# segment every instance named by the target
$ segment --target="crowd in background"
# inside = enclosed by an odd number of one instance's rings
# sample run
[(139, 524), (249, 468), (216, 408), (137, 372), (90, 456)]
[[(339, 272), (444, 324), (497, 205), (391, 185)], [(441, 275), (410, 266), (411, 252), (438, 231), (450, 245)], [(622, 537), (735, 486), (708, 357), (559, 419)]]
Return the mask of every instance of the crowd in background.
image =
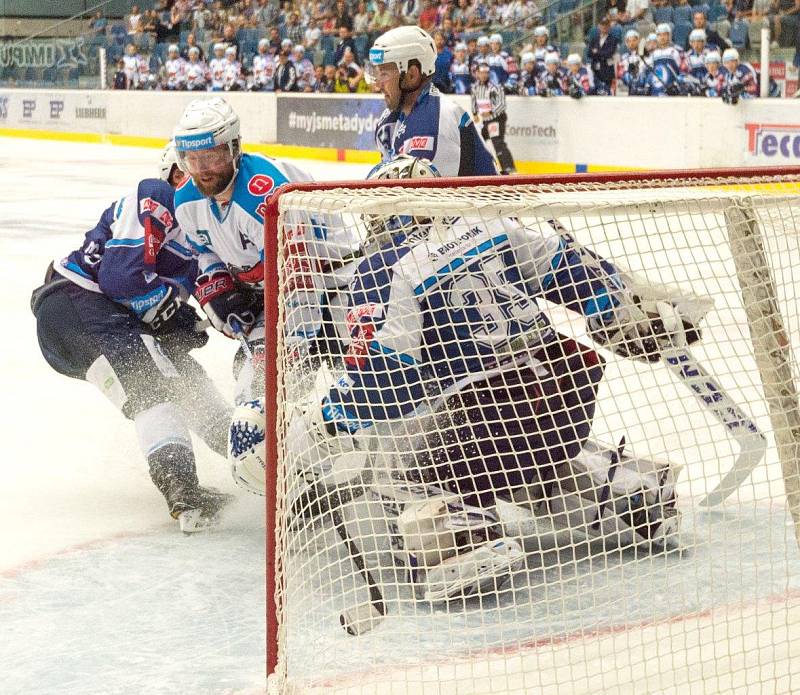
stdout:
[[(800, 0), (727, 0), (725, 5), (690, 5), (684, 0), (673, 6), (661, 0), (606, 0), (602, 18), (580, 42), (554, 43), (545, 16), (553, 18), (552, 7), (541, 0), (544, 11), (532, 0), (478, 2), (471, 0), (298, 0), (279, 4), (272, 0), (241, 0), (234, 2), (195, 0), (160, 0), (155, 9), (143, 11), (135, 4), (122, 24), (111, 24), (98, 13), (91, 22), (91, 30), (121, 37), (119, 55), (110, 52), (114, 88), (231, 91), (235, 90), (350, 93), (371, 91), (364, 79), (363, 64), (370, 45), (382, 32), (403, 24), (417, 24), (433, 34), (438, 52), (434, 82), (443, 92), (468, 94), (481, 64), (489, 65), (490, 80), (509, 94), (576, 97), (605, 94), (722, 96), (734, 101), (759, 94), (759, 75), (739, 56), (750, 44), (731, 30), (745, 21), (769, 23), (775, 39), (800, 38)], [(581, 17), (574, 11), (555, 16), (555, 22), (575, 23)], [(507, 46), (504, 37), (513, 26), (514, 42)]]

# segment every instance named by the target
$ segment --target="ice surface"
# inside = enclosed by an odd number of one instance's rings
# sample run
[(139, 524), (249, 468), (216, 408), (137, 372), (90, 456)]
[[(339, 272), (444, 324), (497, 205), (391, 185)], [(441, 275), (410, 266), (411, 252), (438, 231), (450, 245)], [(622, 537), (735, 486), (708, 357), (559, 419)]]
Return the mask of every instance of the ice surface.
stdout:
[[(30, 291), (40, 284), (48, 262), (76, 248), (106, 207), (142, 178), (155, 175), (159, 150), (2, 138), (0, 142), (0, 273), (4, 280), (2, 362), (3, 407), (0, 524), (0, 692), (7, 693), (218, 693), (265, 689), (263, 501), (238, 491), (230, 480), (226, 463), (201, 444), (197, 445), (200, 480), (238, 494), (240, 499), (219, 531), (187, 538), (178, 532), (150, 478), (131, 425), (92, 386), (54, 373), (40, 355), (29, 305)], [(214, 335), (208, 346), (196, 354), (226, 395), (232, 393), (230, 362), (237, 345)], [(362, 177), (370, 166), (298, 161), (318, 179)]]

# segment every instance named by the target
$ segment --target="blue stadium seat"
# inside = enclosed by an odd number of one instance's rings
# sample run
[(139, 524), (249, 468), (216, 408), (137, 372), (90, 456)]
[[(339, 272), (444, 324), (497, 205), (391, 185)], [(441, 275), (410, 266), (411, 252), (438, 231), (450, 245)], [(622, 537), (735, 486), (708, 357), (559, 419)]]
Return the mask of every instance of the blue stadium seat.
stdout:
[(154, 50), (154, 54), (163, 62), (167, 60), (166, 59), (168, 54), (169, 43), (164, 42), (160, 43), (157, 43)]
[(333, 65), (335, 57), (335, 52), (332, 50), (325, 50), (323, 57), (323, 65)]
[(689, 34), (693, 28), (693, 24), (688, 22), (677, 22), (673, 30), (672, 41), (679, 46), (684, 47), (687, 42)]
[(559, 14), (564, 14), (572, 11), (576, 9), (578, 5), (578, 0), (559, 0), (558, 5), (558, 10)]
[(676, 24), (680, 22), (685, 22), (692, 23), (692, 15), (694, 10), (691, 6), (685, 5), (681, 5), (683, 6), (678, 6), (673, 9), (673, 20)]
[(701, 11), (708, 17), (710, 9), (710, 6), (705, 1), (694, 6), (692, 12), (696, 12)]
[(181, 30), (180, 32), (179, 39), (179, 43), (182, 45), (187, 43), (187, 40), (188, 36), (191, 32), (191, 30)]
[(665, 23), (673, 23), (673, 8), (669, 6), (665, 7), (659, 7), (653, 9), (653, 20), (656, 24)]
[(727, 9), (723, 5), (715, 3), (710, 5), (708, 13), (708, 21), (710, 24), (715, 22), (723, 18), (727, 17)]
[(323, 51), (326, 52), (330, 51), (332, 54), (335, 50), (335, 43), (333, 37), (324, 35), (321, 38), (320, 46)]
[(733, 46), (733, 47), (744, 50), (747, 46), (749, 24), (744, 20), (736, 20), (732, 25), (729, 38)]
[(121, 46), (116, 44), (113, 44), (108, 47), (107, 52), (107, 60), (114, 63), (121, 58), (123, 54), (123, 50)]
[(157, 54), (153, 53), (150, 57), (148, 62), (151, 75), (152, 74), (157, 75), (159, 71), (162, 64)]
[(114, 39), (118, 43), (123, 43), (124, 39), (127, 34), (127, 32), (124, 26), (119, 24), (115, 24), (110, 27), (110, 34)]
[(622, 44), (624, 35), (622, 25), (616, 24), (610, 29), (609, 34), (617, 40), (618, 44)]

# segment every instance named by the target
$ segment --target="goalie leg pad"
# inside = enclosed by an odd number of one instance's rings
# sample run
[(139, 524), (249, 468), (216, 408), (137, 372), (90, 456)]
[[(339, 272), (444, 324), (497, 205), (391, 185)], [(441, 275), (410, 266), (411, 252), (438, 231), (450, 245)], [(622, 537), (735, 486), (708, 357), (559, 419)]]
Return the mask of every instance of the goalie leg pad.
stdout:
[(266, 455), (265, 438), (265, 415), (264, 404), (261, 398), (241, 404), (235, 408), (229, 430), (229, 439), (228, 456), (234, 482), (251, 493), (263, 496), (265, 492)]
[(589, 443), (580, 456), (560, 468), (556, 487), (547, 505), (558, 526), (582, 531), (591, 537), (600, 538), (622, 547), (630, 545), (665, 548), (677, 547), (680, 528), (680, 513), (676, 506), (675, 485), (680, 471), (668, 463), (652, 461), (625, 455)]

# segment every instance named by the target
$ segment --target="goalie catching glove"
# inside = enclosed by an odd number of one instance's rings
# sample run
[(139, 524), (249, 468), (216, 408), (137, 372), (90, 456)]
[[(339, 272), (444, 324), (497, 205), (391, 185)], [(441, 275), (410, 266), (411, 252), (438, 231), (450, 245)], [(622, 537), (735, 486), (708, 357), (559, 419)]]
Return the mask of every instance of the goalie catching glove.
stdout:
[(618, 306), (610, 312), (590, 316), (587, 320), (587, 329), (592, 339), (623, 357), (655, 362), (660, 361), (662, 351), (687, 346), (697, 342), (701, 336), (700, 329), (687, 318), (681, 314), (673, 303), (665, 300), (642, 300), (634, 294), (632, 304)]

